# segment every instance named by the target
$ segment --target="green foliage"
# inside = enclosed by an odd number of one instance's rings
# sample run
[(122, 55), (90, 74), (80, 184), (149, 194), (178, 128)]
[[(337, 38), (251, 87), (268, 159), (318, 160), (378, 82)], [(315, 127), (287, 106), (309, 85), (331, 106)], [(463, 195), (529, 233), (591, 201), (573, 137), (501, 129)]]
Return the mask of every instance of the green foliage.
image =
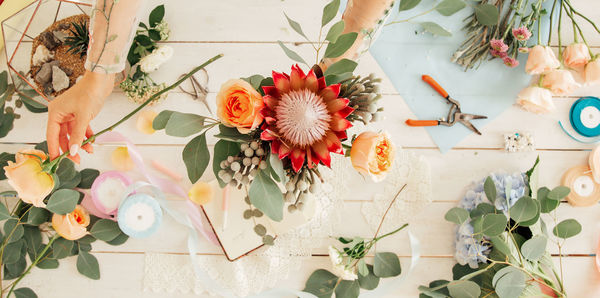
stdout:
[(399, 9), (399, 11), (404, 11), (412, 9), (418, 5), (421, 1), (422, 0), (400, 0)]
[(286, 183), (286, 174), (283, 166), (283, 162), (279, 158), (277, 154), (270, 153), (268, 159), (267, 159), (269, 171), (271, 175), (272, 178), (278, 182)]
[(522, 256), (531, 261), (536, 261), (540, 259), (546, 252), (547, 238), (542, 235), (536, 235), (522, 244), (521, 250)]
[(475, 15), (478, 22), (483, 25), (489, 26), (497, 24), (499, 20), (499, 13), (498, 8), (494, 5), (485, 3), (475, 6)]
[(360, 287), (367, 290), (371, 290), (375, 289), (379, 285), (380, 277), (379, 277), (374, 274), (373, 265), (368, 264), (366, 265), (368, 272), (366, 275), (359, 274), (358, 276), (358, 280)]
[(164, 18), (165, 13), (165, 9), (164, 5), (159, 5), (152, 10), (149, 16), (149, 23), (151, 27), (156, 27)]
[(252, 141), (252, 137), (249, 135), (240, 133), (236, 128), (228, 127), (224, 125), (220, 124), (222, 125), (219, 125), (219, 133), (215, 135), (215, 137), (221, 139), (230, 141), (234, 142), (245, 143)]
[(465, 221), (469, 219), (469, 212), (466, 210), (462, 208), (454, 207), (449, 210), (445, 215), (445, 219), (458, 225), (462, 225)]
[(564, 239), (570, 238), (575, 236), (581, 232), (582, 228), (581, 224), (577, 221), (574, 219), (568, 219), (562, 221), (555, 226), (553, 230), (553, 234), (558, 237)]
[(461, 280), (457, 281), (454, 281), (448, 284), (447, 286), (450, 296), (453, 297), (476, 298), (480, 296), (481, 290), (480, 286), (474, 282), (469, 280)]
[(503, 214), (487, 214), (483, 217), (482, 224), (482, 228), (481, 232), (485, 235), (491, 237), (499, 235), (505, 230), (507, 222), (507, 217)]
[(340, 60), (329, 66), (326, 70), (324, 74), (325, 77), (332, 75), (339, 75), (348, 73), (351, 75), (356, 68), (358, 64), (354, 61), (345, 58)]
[(54, 213), (63, 215), (72, 212), (75, 208), (79, 200), (79, 192), (71, 189), (61, 189), (56, 191), (51, 195), (46, 208), (50, 211)]
[(182, 157), (187, 169), (188, 176), (191, 182), (194, 183), (198, 181), (208, 166), (210, 159), (210, 153), (207, 145), (206, 136), (206, 132), (197, 136), (190, 141), (184, 148), (182, 153)]
[(119, 227), (117, 222), (107, 219), (100, 219), (93, 225), (90, 231), (91, 235), (96, 238), (103, 241), (108, 242), (113, 240), (122, 233)]
[(89, 169), (84, 169), (80, 172), (81, 176), (81, 179), (77, 187), (81, 189), (90, 189), (93, 183), (100, 173), (97, 169), (91, 169), (87, 168)]
[(15, 296), (15, 298), (35, 298), (39, 297), (35, 294), (35, 292), (29, 288), (25, 287), (21, 288), (19, 288), (13, 291), (13, 293)]
[(448, 37), (452, 36), (451, 32), (444, 28), (438, 24), (433, 22), (421, 22), (420, 24), (426, 32), (439, 36)]
[(325, 26), (326, 25), (333, 20), (334, 17), (336, 16), (340, 6), (340, 0), (333, 0), (325, 6), (323, 10), (321, 26)]
[(294, 51), (290, 49), (284, 44), (280, 41), (278, 41), (279, 46), (283, 49), (284, 53), (291, 59), (297, 62), (299, 62), (308, 65), (308, 63), (298, 54)]
[(461, 10), (467, 6), (463, 0), (443, 0), (443, 1), (439, 3), (435, 6), (435, 10), (439, 13), (444, 16), (450, 16)]
[(512, 266), (508, 266), (501, 269), (495, 274), (493, 278), (492, 283), (497, 294), (500, 298), (519, 297), (525, 287), (525, 280), (526, 276), (522, 271)]
[(264, 170), (259, 172), (250, 185), (249, 194), (251, 203), (271, 219), (275, 221), (281, 221), (283, 218), (283, 205), (284, 203), (283, 196), (276, 182)]
[(78, 255), (76, 264), (78, 272), (87, 277), (91, 279), (96, 280), (100, 279), (100, 274), (98, 261), (97, 261), (96, 257), (85, 251), (80, 250)]
[(8, 165), (8, 161), (15, 162), (15, 156), (16, 155), (5, 152), (1, 153), (0, 154), (0, 180), (4, 180), (6, 179), (5, 172), (3, 168)]
[(510, 217), (518, 223), (524, 222), (535, 218), (539, 211), (536, 207), (536, 204), (532, 198), (525, 196), (517, 201), (510, 209)]
[(240, 143), (224, 140), (218, 140), (216, 144), (215, 144), (212, 164), (213, 168), (213, 172), (219, 183), (222, 188), (226, 185), (219, 176), (218, 173), (221, 169), (220, 164), (222, 161), (226, 160), (228, 156), (234, 156), (240, 153), (241, 149), (240, 148)]
[(189, 113), (185, 113), (173, 112), (167, 123), (165, 127), (165, 131), (167, 135), (179, 137), (187, 137), (198, 133), (203, 130), (207, 128), (205, 125), (205, 117), (198, 115)]
[(353, 32), (349, 32), (339, 36), (335, 43), (330, 43), (327, 47), (324, 56), (326, 58), (335, 58), (340, 56), (344, 54), (354, 43), (359, 33)]
[(153, 123), (152, 125), (154, 130), (160, 130), (165, 129), (166, 126), (172, 114), (176, 112), (168, 110), (163, 110), (154, 118)]
[(359, 282), (356, 280), (341, 280), (335, 290), (336, 298), (356, 298), (358, 297), (360, 293), (360, 289)]
[(87, 55), (87, 51), (89, 44), (89, 25), (87, 19), (84, 19), (78, 23), (72, 21), (70, 30), (71, 34), (65, 38), (64, 44), (68, 46), (67, 53), (79, 54), (81, 58)]
[(326, 270), (322, 269), (318, 269), (310, 275), (305, 285), (304, 291), (312, 294), (320, 298), (331, 297), (334, 291), (335, 286), (338, 280), (338, 277), (332, 273)]
[(484, 191), (488, 200), (492, 203), (496, 203), (495, 202), (497, 195), (497, 190), (495, 186), (495, 184), (491, 177), (488, 176), (485, 181), (484, 184)]
[(325, 38), (326, 40), (330, 42), (335, 43), (343, 31), (345, 27), (345, 22), (342, 20), (340, 20), (330, 27), (330, 28)]
[(397, 255), (393, 253), (387, 252), (376, 253), (374, 258), (373, 269), (375, 276), (382, 278), (398, 276), (401, 272), (401, 267)]

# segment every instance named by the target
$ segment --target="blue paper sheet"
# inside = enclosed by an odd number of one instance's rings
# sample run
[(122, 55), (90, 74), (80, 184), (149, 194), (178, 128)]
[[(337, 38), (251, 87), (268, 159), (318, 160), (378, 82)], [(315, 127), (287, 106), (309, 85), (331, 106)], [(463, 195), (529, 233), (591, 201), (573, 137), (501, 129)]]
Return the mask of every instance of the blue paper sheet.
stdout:
[[(428, 74), (441, 84), (452, 97), (460, 102), (463, 113), (479, 114), (487, 116), (487, 120), (473, 120), (472, 123), (485, 135), (485, 124), (499, 115), (513, 104), (519, 91), (529, 84), (531, 77), (524, 72), (526, 55), (520, 54), (520, 67), (511, 69), (504, 65), (500, 59), (483, 63), (479, 68), (466, 71), (460, 66), (451, 62), (451, 57), (465, 39), (465, 33), (461, 29), (464, 24), (462, 20), (471, 14), (473, 10), (468, 7), (452, 16), (446, 18), (435, 11), (406, 23), (397, 24), (386, 26), (371, 47), (370, 52), (418, 119), (427, 120), (436, 120), (447, 115), (449, 107), (445, 99), (440, 96), (421, 79), (422, 74)], [(460, 123), (450, 127), (428, 127), (427, 131), (442, 152), (447, 152), (472, 132)], [(399, 13), (397, 8), (398, 0), (388, 21), (406, 19), (434, 6), (436, 1), (424, 0), (417, 8)], [(418, 23), (427, 21), (435, 22), (452, 32), (453, 37), (436, 37), (423, 31)], [(547, 36), (547, 26), (543, 26), (542, 36)], [(537, 39), (534, 35), (532, 41)]]

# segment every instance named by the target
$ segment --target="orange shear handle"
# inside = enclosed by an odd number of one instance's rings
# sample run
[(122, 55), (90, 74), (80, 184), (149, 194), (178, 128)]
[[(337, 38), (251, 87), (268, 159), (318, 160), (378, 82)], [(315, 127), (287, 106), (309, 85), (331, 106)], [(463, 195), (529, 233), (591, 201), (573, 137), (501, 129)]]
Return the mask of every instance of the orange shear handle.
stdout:
[(432, 88), (436, 90), (442, 97), (446, 98), (448, 97), (448, 93), (431, 77), (428, 75), (423, 75), (422, 78), (422, 80), (429, 84)]
[(405, 121), (408, 126), (418, 127), (429, 126), (435, 126), (439, 125), (439, 121), (437, 120), (417, 120), (409, 119)]

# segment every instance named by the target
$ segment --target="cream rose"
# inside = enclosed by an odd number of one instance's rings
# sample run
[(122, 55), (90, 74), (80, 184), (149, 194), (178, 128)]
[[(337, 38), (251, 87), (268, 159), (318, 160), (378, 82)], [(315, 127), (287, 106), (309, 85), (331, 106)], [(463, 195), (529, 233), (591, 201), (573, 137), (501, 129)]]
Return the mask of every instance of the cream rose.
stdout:
[(585, 70), (585, 82), (587, 85), (591, 85), (600, 84), (600, 59), (596, 57), (596, 59), (591, 61), (586, 65)]
[(566, 47), (564, 51), (562, 56), (564, 64), (568, 67), (575, 68), (585, 66), (591, 59), (589, 48), (585, 44), (581, 43), (575, 43), (577, 44), (572, 44)]
[(166, 46), (160, 46), (151, 53), (145, 56), (140, 60), (139, 65), (140, 69), (144, 72), (149, 73), (156, 71), (163, 63), (167, 61), (172, 57), (173, 53), (173, 48)]
[(563, 69), (555, 69), (543, 75), (542, 83), (542, 87), (552, 90), (550, 91), (555, 95), (567, 95), (571, 93), (582, 86), (576, 82), (573, 76), (570, 71)]
[(524, 110), (538, 114), (546, 114), (556, 110), (552, 100), (552, 92), (548, 89), (536, 86), (531, 86), (524, 89), (518, 94), (517, 103)]
[(374, 182), (382, 181), (390, 170), (394, 160), (395, 152), (395, 148), (393, 144), (386, 133), (363, 132), (353, 142), (350, 154), (352, 164), (355, 169), (364, 176), (370, 176)]
[(551, 48), (545, 46), (537, 45), (530, 49), (528, 59), (526, 63), (526, 72), (529, 74), (541, 74), (543, 73), (559, 67), (560, 63)]

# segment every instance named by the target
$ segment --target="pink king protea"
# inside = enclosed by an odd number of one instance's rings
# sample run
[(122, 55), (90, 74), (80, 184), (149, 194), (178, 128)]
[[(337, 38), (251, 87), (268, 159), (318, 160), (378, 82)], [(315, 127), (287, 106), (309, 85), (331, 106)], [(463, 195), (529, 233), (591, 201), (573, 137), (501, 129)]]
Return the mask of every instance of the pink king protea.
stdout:
[(324, 76), (318, 79), (312, 69), (307, 75), (296, 64), (289, 75), (273, 71), (274, 86), (264, 86), (263, 90), (265, 94), (263, 98), (265, 106), (261, 112), (265, 119), (262, 129), (261, 140), (271, 141), (271, 152), (279, 155), (280, 160), (289, 156), (293, 168), (297, 173), (306, 161), (309, 168), (321, 163), (330, 167), (331, 161), (330, 152), (343, 154), (341, 141), (347, 138), (346, 130), (353, 125), (345, 118), (355, 110), (348, 106), (349, 100), (345, 98), (339, 98), (340, 84), (326, 86)]

